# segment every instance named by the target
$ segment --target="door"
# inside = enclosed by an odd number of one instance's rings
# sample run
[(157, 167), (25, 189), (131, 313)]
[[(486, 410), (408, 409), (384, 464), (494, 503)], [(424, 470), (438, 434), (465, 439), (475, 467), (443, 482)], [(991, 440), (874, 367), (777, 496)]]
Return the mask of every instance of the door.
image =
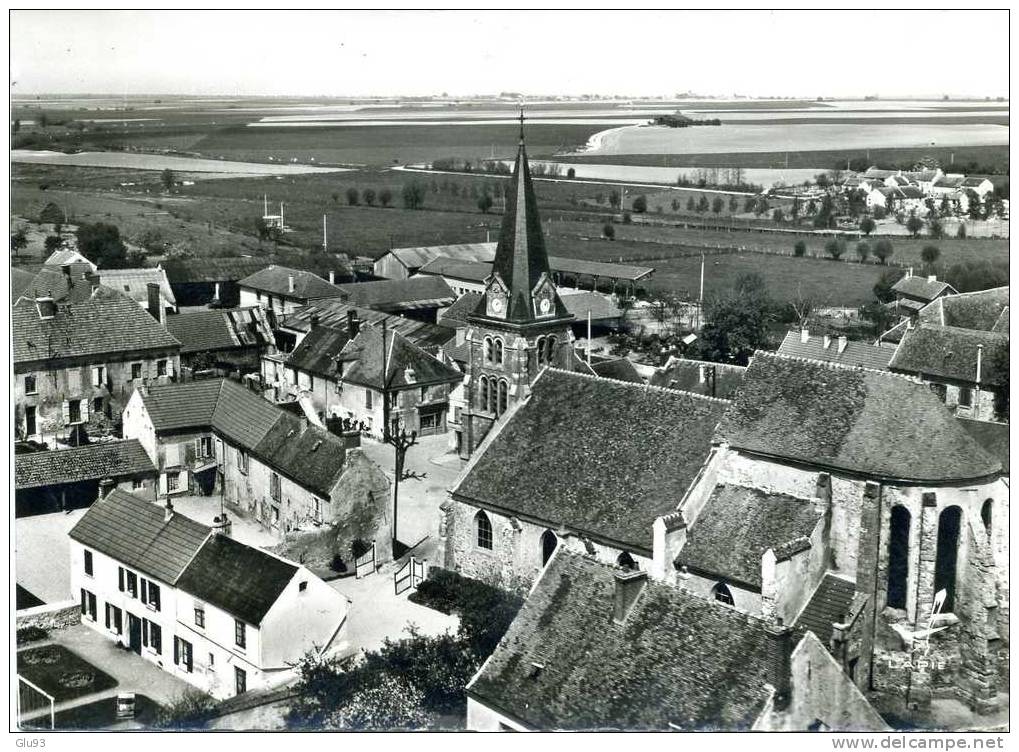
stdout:
[(138, 617), (128, 612), (127, 616), (128, 620), (129, 648), (134, 652), (140, 655), (142, 646), (141, 631), (141, 619)]

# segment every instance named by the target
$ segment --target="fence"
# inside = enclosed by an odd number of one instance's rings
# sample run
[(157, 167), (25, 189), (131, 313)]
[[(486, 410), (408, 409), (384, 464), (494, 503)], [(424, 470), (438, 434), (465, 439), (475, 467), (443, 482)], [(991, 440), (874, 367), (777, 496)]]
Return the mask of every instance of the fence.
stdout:
[(47, 714), (41, 711), (48, 711), (49, 728), (53, 729), (55, 724), (54, 697), (18, 674), (18, 725), (20, 729), (26, 717), (32, 716), (32, 720), (46, 718)]
[(376, 543), (373, 541), (368, 551), (361, 556), (355, 559), (355, 577), (358, 579), (373, 573), (377, 570), (376, 561)]
[(394, 590), (396, 595), (399, 595), (407, 590), (416, 588), (419, 583), (425, 579), (427, 568), (425, 560), (419, 560), (412, 556), (394, 575)]

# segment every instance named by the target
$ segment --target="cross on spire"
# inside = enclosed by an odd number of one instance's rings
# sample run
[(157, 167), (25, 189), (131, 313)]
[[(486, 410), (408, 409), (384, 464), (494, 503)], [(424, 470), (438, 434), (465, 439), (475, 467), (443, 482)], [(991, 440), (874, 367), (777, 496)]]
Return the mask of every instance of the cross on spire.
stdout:
[(523, 145), (524, 141), (524, 109), (521, 103), (520, 110), (520, 117), (519, 115), (520, 123), (520, 144)]

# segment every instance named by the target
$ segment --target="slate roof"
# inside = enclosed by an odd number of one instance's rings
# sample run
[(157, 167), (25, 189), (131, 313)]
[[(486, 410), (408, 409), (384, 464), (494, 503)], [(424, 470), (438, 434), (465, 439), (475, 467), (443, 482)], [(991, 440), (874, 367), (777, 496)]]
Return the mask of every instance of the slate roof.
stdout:
[(1000, 463), (981, 449), (958, 424), (940, 399), (925, 385), (896, 374), (825, 364), (758, 351), (753, 357), (742, 386), (721, 421), (715, 438), (737, 448), (761, 455), (884, 479), (938, 483), (991, 476), (1000, 472)]
[(892, 288), (896, 293), (929, 302), (946, 293), (955, 293), (954, 287), (943, 281), (931, 280), (926, 277), (907, 275), (898, 280)]
[(1009, 424), (957, 418), (958, 422), (971, 437), (991, 456), (996, 458), (1001, 462), (1004, 474), (1009, 475)]
[(92, 480), (147, 474), (154, 477), (158, 471), (140, 443), (134, 439), (124, 441), (90, 444), (80, 447), (15, 455), (15, 488), (22, 489)]
[(416, 271), (437, 257), (445, 257), (465, 261), (479, 261), (491, 263), (495, 256), (496, 243), (480, 243), (458, 244), (434, 246), (399, 248), (390, 250), (389, 254), (395, 257), (412, 272)]
[(317, 326), (309, 332), (286, 358), (286, 365), (311, 373), (330, 378), (338, 378), (338, 373), (334, 357), (340, 354), (349, 339), (346, 329), (336, 329), (324, 326)]
[(177, 586), (198, 599), (214, 606), (251, 625), (258, 626), (298, 571), (296, 565), (223, 535), (211, 536), (200, 549), (180, 577)]
[(428, 308), (437, 308), (449, 305), (455, 301), (456, 296), (443, 279), (431, 275), (398, 280), (385, 280), (338, 285), (344, 300), (355, 305), (390, 312)]
[(12, 303), (18, 299), (30, 286), (36, 276), (34, 273), (18, 267), (11, 267), (10, 271), (11, 295), (11, 299)]
[(465, 281), (481, 283), (485, 281), (491, 273), (492, 266), (490, 262), (467, 260), (439, 256), (429, 261), (418, 270), (418, 274), (451, 277)]
[(88, 265), (72, 265), (66, 270), (61, 267), (43, 266), (26, 287), (23, 295), (34, 298), (49, 297), (56, 301), (66, 303), (87, 301), (92, 295), (94, 289), (99, 286), (99, 282)]
[(839, 353), (839, 342), (837, 337), (829, 337), (829, 345), (825, 347), (824, 336), (810, 335), (806, 343), (802, 342), (800, 331), (789, 331), (777, 351), (779, 355), (812, 359), (852, 366), (883, 370), (887, 368), (894, 352), (891, 348), (883, 347), (858, 341), (847, 341), (843, 351)]
[[(330, 284), (327, 280), (311, 272), (282, 266), (271, 265), (239, 280), (238, 285), (266, 293), (301, 300), (340, 297), (342, 293), (338, 286)], [(294, 277), (294, 291), (289, 290), (289, 278)]]
[(961, 187), (978, 187), (982, 185), (985, 181), (988, 181), (988, 178), (982, 177), (965, 177), (961, 183)]
[(70, 531), (69, 536), (83, 545), (101, 552), (128, 566), (165, 583), (174, 584), (210, 534), (210, 528), (176, 512), (166, 522), (164, 507), (141, 499), (115, 488), (107, 497), (94, 503)]
[(165, 261), (161, 264), (171, 284), (235, 282), (244, 278), (269, 266), (268, 260), (246, 257), (231, 257), (229, 258), (209, 258), (175, 259)]
[(584, 291), (586, 292), (570, 293), (561, 292), (560, 297), (568, 313), (576, 316), (576, 324), (586, 324), (589, 310), (593, 322), (619, 319), (623, 313), (608, 299), (603, 295), (596, 292)]
[[(458, 382), (463, 378), (462, 373), (421, 349), (398, 333), (387, 332), (385, 336), (387, 351), (385, 362), (388, 368), (384, 383), (391, 388), (402, 388), (415, 385)], [(344, 346), (339, 358), (346, 363), (342, 377), (343, 381), (380, 389), (384, 386), (383, 373), (383, 332), (381, 327), (366, 325), (361, 327), (359, 334)], [(408, 381), (407, 369), (413, 369), (413, 381)]]
[[(987, 331), (995, 330), (1002, 317), (1007, 321), (1007, 314), (1003, 314), (1009, 305), (1009, 285), (980, 291), (943, 296), (922, 311), (919, 320), (924, 323)], [(1007, 334), (1007, 323), (1003, 329)]]
[(126, 295), (100, 287), (93, 296), (84, 302), (58, 305), (55, 317), (41, 320), (35, 301), (24, 297), (12, 307), (13, 354), (15, 363), (29, 362), (58, 357), (85, 357), (127, 351), (162, 349), (178, 351), (180, 343), (145, 310)]
[(449, 341), (453, 335), (444, 327), (369, 308), (355, 306), (338, 299), (322, 299), (301, 307), (283, 318), (282, 328), (305, 332), (310, 331), (312, 318), (317, 315), (319, 324), (340, 330), (348, 327), (348, 312), (353, 311), (359, 322), (380, 325), (384, 320), (391, 331), (396, 331), (427, 351), (431, 351)]
[(275, 346), (275, 340), (264, 310), (258, 306), (230, 309), (214, 309), (176, 314), (166, 317), (166, 329), (181, 342), (181, 353), (186, 354), (198, 352), (227, 350), (263, 346)]
[(473, 313), (482, 297), (481, 293), (468, 292), (462, 295), (439, 315), (438, 320), (439, 325), (455, 329), (468, 327), (467, 317)]
[(100, 283), (108, 287), (125, 293), (138, 303), (147, 305), (148, 299), (147, 284), (152, 283), (159, 284), (161, 295), (166, 303), (176, 307), (176, 301), (165, 272), (162, 268), (136, 268), (132, 269), (99, 270), (98, 274)]
[(760, 589), (761, 585), (761, 559), (767, 550), (772, 548), (779, 562), (810, 548), (809, 539), (822, 515), (811, 501), (777, 493), (766, 493), (755, 488), (721, 484), (714, 488), (704, 507), (687, 534), (687, 541), (674, 562), (711, 576)]
[(197, 427), (211, 426), (213, 416), (224, 381), (211, 379), (188, 382), (149, 386), (142, 398), (153, 425), (154, 431), (158, 433), (176, 431)]
[(712, 434), (726, 403), (694, 395), (545, 368), (533, 384), (530, 397), (499, 422), (469, 464), (452, 493), (467, 502), (541, 520), (553, 528), (562, 525), (632, 548), (650, 551), (654, 518), (674, 511), (710, 453)]
[(919, 375), (924, 378), (938, 377), (973, 383), (976, 379), (978, 347), (983, 346), (981, 362), (981, 384), (992, 385), (1000, 384), (1007, 375), (999, 372), (996, 367), (996, 352), (1008, 349), (1009, 339), (1007, 334), (945, 326), (921, 325), (905, 333), (889, 364), (890, 370)]
[(851, 609), (856, 584), (830, 573), (826, 573), (798, 618), (795, 626), (813, 632), (827, 648), (830, 644), (834, 623), (844, 623)]
[(599, 377), (640, 384), (645, 382), (637, 371), (632, 362), (625, 358), (612, 358), (610, 359), (592, 359), (591, 369)]
[(613, 622), (614, 567), (565, 551), (561, 546), (494, 652), (467, 690), (469, 695), (498, 710), (504, 710), (530, 727), (545, 730), (673, 730), (749, 730), (771, 696), (765, 684), (770, 682), (768, 641), (763, 621), (683, 590), (649, 580), (622, 625)]
[[(743, 381), (747, 367), (689, 359), (672, 359), (664, 368), (656, 370), (649, 382), (653, 385), (711, 396), (731, 400)], [(711, 386), (707, 379), (701, 382), (701, 367), (707, 369), (714, 368), (716, 375), (715, 395), (711, 395)]]

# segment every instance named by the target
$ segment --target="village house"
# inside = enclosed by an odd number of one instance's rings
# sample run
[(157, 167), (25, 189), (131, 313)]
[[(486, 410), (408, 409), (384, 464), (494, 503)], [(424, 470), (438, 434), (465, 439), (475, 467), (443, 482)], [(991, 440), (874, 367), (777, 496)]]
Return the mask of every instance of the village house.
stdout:
[(976, 176), (971, 177), (966, 177), (959, 186), (962, 191), (971, 191), (976, 194), (981, 202), (985, 200), (988, 194), (992, 194), (994, 190), (994, 185), (988, 178)]
[(154, 284), (158, 286), (158, 293), (165, 318), (167, 313), (176, 313), (178, 309), (176, 300), (165, 272), (160, 266), (155, 268), (109, 269), (96, 272), (100, 284), (125, 293), (147, 311), (151, 306), (149, 285)]
[[(311, 272), (275, 265), (271, 265), (238, 281), (240, 305), (246, 307), (258, 305), (264, 308), (275, 316), (285, 315), (316, 300), (327, 298), (340, 298), (344, 292), (333, 283)], [(335, 273), (329, 274), (335, 281)]]
[(167, 318), (166, 328), (181, 344), (181, 365), (191, 371), (216, 368), (226, 371), (236, 371), (242, 374), (260, 371), (262, 355), (276, 353), (275, 338), (264, 309), (259, 306), (245, 308), (219, 309), (181, 313)]
[(341, 645), (349, 606), (346, 599), (301, 565), (234, 540), (218, 529), (213, 529), (162, 506), (115, 489), (96, 501), (70, 531), (70, 564), (72, 591), (80, 597), (81, 623), (219, 700), (276, 686), (296, 678), (295, 664), (308, 652), (324, 657)]
[(270, 403), (232, 380), (218, 379), (155, 387), (136, 393), (124, 413), (124, 436), (139, 439), (160, 472), (159, 497), (171, 498), (177, 494), (220, 495), (225, 503), (258, 521), (262, 527), (284, 541), (289, 533), (333, 530), (338, 548), (346, 551), (356, 537), (368, 542), (375, 539), (388, 551), (390, 539), (387, 511), (388, 481), (382, 470), (361, 451), (359, 433), (338, 436)]
[(49, 255), (44, 262), (44, 266), (57, 267), (83, 265), (89, 267), (90, 271), (94, 273), (98, 271), (98, 266), (76, 250), (67, 248), (59, 248)]
[(145, 450), (137, 440), (124, 440), (85, 445), (80, 447), (15, 455), (15, 516), (20, 517), (75, 509), (90, 505), (97, 497), (101, 480), (108, 480), (121, 489), (150, 500), (155, 499), (158, 472)]
[(240, 304), (239, 280), (266, 268), (269, 264), (266, 260), (248, 257), (204, 258), (170, 258), (161, 263), (175, 298), (181, 307), (207, 306), (234, 308)]
[(896, 294), (895, 306), (896, 312), (903, 317), (914, 317), (922, 308), (941, 296), (954, 294), (958, 292), (947, 282), (939, 281), (935, 275), (925, 277), (913, 275), (910, 268), (910, 273), (904, 276), (893, 285), (892, 290)]
[(655, 370), (648, 382), (653, 385), (725, 399), (731, 399), (742, 383), (746, 367), (736, 365), (678, 358), (671, 356), (664, 366)]
[(66, 443), (72, 430), (85, 430), (90, 434), (114, 434), (123, 408), (139, 385), (172, 382), (180, 371), (180, 343), (151, 315), (122, 293), (99, 287), (83, 302), (56, 303), (52, 298), (21, 298), (12, 308), (15, 425), (19, 437)]
[(889, 728), (813, 633), (796, 632), (741, 613), (715, 601), (649, 579), (646, 572), (620, 569), (588, 555), (557, 549), (503, 639), (467, 686), (467, 728), (474, 731), (623, 731), (880, 731)]
[(979, 331), (990, 331), (1009, 333), (1009, 286), (1003, 286), (974, 292), (947, 294), (937, 298), (920, 309), (914, 320), (904, 320), (881, 335), (878, 340), (880, 344), (893, 347), (899, 343), (907, 331), (919, 324), (935, 326), (946, 326)]
[(847, 336), (812, 335), (808, 329), (804, 328), (787, 332), (777, 351), (779, 355), (801, 358), (880, 370), (887, 369), (893, 354), (889, 348), (883, 348), (876, 344), (848, 340)]

